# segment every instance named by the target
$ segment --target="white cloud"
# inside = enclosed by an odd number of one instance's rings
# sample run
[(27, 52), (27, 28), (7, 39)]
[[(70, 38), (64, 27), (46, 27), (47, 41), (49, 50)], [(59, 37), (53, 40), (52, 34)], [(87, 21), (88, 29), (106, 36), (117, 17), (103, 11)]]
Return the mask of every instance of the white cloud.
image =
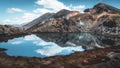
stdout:
[(29, 41), (40, 40), (40, 38), (39, 38), (35, 35), (28, 35), (24, 37), (24, 40)]
[[(81, 46), (73, 47), (61, 47), (56, 44), (57, 43), (51, 42), (47, 42), (43, 40), (35, 35), (27, 35), (29, 36), (25, 36), (24, 39), (26, 41), (30, 41), (37, 46), (38, 46), (43, 47), (34, 51), (36, 52), (36, 53), (47, 56), (52, 56), (61, 54), (65, 53), (63, 54), (69, 54), (75, 51), (84, 51), (84, 50)], [(64, 50), (65, 52), (66, 53), (63, 52)], [(39, 48), (40, 47), (38, 47), (38, 48)]]
[[(63, 55), (67, 55), (72, 53), (76, 51), (84, 51), (84, 50), (81, 46), (73, 47), (61, 47), (55, 43), (53, 42), (47, 42), (43, 40), (35, 35), (28, 35), (23, 38), (16, 38), (12, 40), (8, 40), (8, 43), (15, 45), (21, 44), (26, 42), (29, 43), (29, 42), (34, 44), (31, 44), (33, 48), (33, 50), (35, 46), (37, 49), (31, 51), (34, 51), (35, 53), (43, 55), (47, 57), (48, 56)], [(32, 49), (31, 47), (30, 51)]]
[(25, 11), (19, 8), (7, 8), (6, 12), (9, 13), (14, 13), (19, 12), (23, 12)]
[(52, 45), (54, 43), (50, 42), (46, 42), (40, 38), (35, 35), (28, 35), (24, 37), (24, 40), (27, 41), (32, 41), (34, 45), (35, 44), (37, 46), (45, 46), (49, 44), (50, 45), (51, 44)]
[(40, 41), (35, 41), (32, 43), (37, 45), (35, 46), (45, 46), (50, 45), (54, 45), (54, 43), (52, 42), (47, 42), (43, 40), (38, 40)]
[(53, 56), (62, 51), (62, 48), (58, 46), (55, 44), (51, 45), (53, 46), (48, 46), (44, 47), (41, 49), (36, 50), (36, 52), (42, 55), (49, 56)]
[(42, 15), (48, 12), (55, 12), (44, 8), (38, 8), (34, 10), (30, 13), (28, 12), (23, 13), (23, 15), (19, 17), (8, 19), (2, 20), (1, 22), (3, 23), (0, 23), (0, 24), (5, 25), (5, 24), (10, 25), (24, 25), (28, 23)]
[(23, 16), (10, 19), (6, 19), (2, 21), (1, 21), (4, 26), (4, 24), (13, 25), (13, 24), (16, 25), (22, 25), (27, 23), (33, 20), (38, 17), (39, 17), (39, 14), (29, 13), (24, 13)]
[(82, 5), (74, 6), (72, 4), (69, 6), (67, 6), (63, 3), (58, 0), (37, 0), (35, 3), (44, 7), (45, 8), (53, 9), (54, 10), (58, 11), (62, 9), (75, 10), (84, 12), (83, 11), (83, 9), (87, 8), (84, 6), (86, 5)]
[(23, 25), (28, 23), (37, 18), (43, 14), (47, 13), (48, 12), (55, 12), (44, 8), (38, 8), (34, 10), (30, 13), (29, 12), (23, 13), (23, 15), (22, 16), (10, 19), (6, 19), (1, 21), (2, 23), (0, 24), (4, 25), (6, 24), (9, 25), (14, 25), (12, 24), (17, 25)]
[(43, 14), (49, 12), (53, 12), (53, 11), (43, 8), (38, 8), (32, 11), (35, 13), (39, 13)]
[(83, 12), (83, 10), (87, 7), (84, 5), (73, 6), (72, 3), (69, 7), (71, 10)]
[(15, 45), (23, 43), (23, 41), (8, 41), (8, 43), (13, 44), (17, 44)]
[(39, 1), (35, 2), (36, 4), (41, 5), (45, 8), (47, 8), (52, 9), (57, 11), (63, 9), (70, 9), (68, 7), (61, 2), (57, 0), (37, 0)]
[(36, 52), (42, 55), (49, 56), (60, 55), (58, 54), (62, 53), (60, 54), (65, 53), (61, 51), (65, 51), (66, 54), (69, 54), (75, 51), (84, 51), (84, 48), (83, 50), (81, 46), (75, 47), (61, 47), (54, 43), (50, 44), (46, 42), (46, 44), (49, 46), (45, 46), (41, 49), (36, 50)]
[[(37, 0), (35, 3), (44, 7), (45, 8), (38, 8), (34, 10), (33, 9), (31, 13), (27, 12), (24, 12), (22, 16), (14, 18), (8, 19), (7, 19), (0, 21), (1, 23), (0, 24), (6, 25), (4, 24), (11, 25), (21, 25), (22, 24), (23, 25), (28, 23), (38, 17), (44, 14), (44, 13), (51, 12), (56, 12), (62, 9), (74, 10), (81, 11), (82, 13), (83, 9), (87, 8), (84, 6), (86, 5), (82, 5), (74, 6), (72, 4), (69, 6), (67, 6), (63, 3), (58, 0)], [(19, 12), (23, 12), (23, 10), (22, 9), (14, 8), (10, 8), (13, 10), (8, 9), (10, 10), (7, 12), (12, 13)]]

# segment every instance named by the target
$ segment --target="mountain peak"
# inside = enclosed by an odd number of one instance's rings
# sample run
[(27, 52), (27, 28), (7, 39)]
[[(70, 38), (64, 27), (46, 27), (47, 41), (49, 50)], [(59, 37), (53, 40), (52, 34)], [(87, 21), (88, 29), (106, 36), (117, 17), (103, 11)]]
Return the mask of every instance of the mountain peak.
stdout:
[(70, 12), (70, 10), (64, 9), (60, 9), (62, 10), (58, 11), (58, 13), (63, 12)]
[(104, 3), (99, 3), (95, 5), (94, 8), (97, 7), (104, 7), (102, 8), (107, 7), (109, 6), (110, 7), (113, 7), (109, 5)]
[(54, 15), (54, 18), (58, 18), (66, 15), (70, 13), (72, 11), (65, 9), (63, 9), (59, 11)]
[(112, 14), (117, 14), (118, 13), (119, 14), (120, 13), (120, 9), (114, 7), (110, 5), (103, 3), (100, 3), (96, 4), (93, 8), (84, 10), (84, 12), (90, 12), (92, 14), (99, 14), (105, 12)]
[(104, 3), (97, 3), (99, 4), (95, 4), (98, 5), (107, 5)]

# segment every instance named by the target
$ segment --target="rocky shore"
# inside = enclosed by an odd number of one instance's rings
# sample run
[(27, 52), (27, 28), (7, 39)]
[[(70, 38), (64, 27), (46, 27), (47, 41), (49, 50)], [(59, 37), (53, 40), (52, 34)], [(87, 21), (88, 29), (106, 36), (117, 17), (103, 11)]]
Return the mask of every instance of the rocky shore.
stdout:
[(91, 50), (83, 52), (77, 52), (70, 55), (64, 56), (57, 56), (45, 58), (41, 59), (43, 58), (32, 57), (28, 57), (14, 56), (9, 56), (6, 54), (5, 54), (4, 50), (6, 49), (0, 49), (0, 67), (3, 68), (120, 68), (120, 46), (116, 46), (112, 47), (108, 47), (103, 49), (99, 49)]

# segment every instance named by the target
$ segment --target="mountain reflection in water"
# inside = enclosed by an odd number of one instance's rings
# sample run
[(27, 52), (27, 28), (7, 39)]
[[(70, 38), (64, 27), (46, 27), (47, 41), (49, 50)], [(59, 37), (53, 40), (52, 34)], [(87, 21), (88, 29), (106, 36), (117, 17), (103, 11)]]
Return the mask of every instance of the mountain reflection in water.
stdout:
[(82, 46), (85, 50), (99, 48), (103, 48), (111, 46), (116, 46), (120, 45), (120, 38), (107, 37), (103, 36), (98, 36), (88, 33), (45, 33), (41, 34), (36, 34), (37, 36), (48, 42), (54, 42), (60, 46), (62, 47), (73, 46)]
[(12, 56), (21, 56), (36, 57), (40, 57), (42, 58), (51, 56), (62, 55), (68, 55), (77, 51), (81, 51), (93, 49), (98, 48), (103, 48), (111, 46), (116, 46), (120, 45), (120, 38), (113, 38), (101, 36), (97, 36), (87, 33), (38, 33), (40, 34), (36, 34), (28, 35), (16, 38), (10, 39), (9, 38), (9, 37), (5, 39), (4, 37), (1, 38), (0, 40), (2, 41), (2, 39), (3, 38), (4, 38), (3, 40), (7, 41), (7, 42), (0, 42), (0, 48), (2, 48), (9, 49), (5, 52), (9, 55)]

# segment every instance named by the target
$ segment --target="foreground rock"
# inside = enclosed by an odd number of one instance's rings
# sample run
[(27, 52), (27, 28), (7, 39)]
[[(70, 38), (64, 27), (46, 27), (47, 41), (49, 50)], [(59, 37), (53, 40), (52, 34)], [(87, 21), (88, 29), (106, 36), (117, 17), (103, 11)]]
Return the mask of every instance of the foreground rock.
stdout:
[(0, 67), (5, 68), (120, 68), (120, 61), (118, 59), (120, 58), (115, 58), (115, 57), (116, 56), (120, 57), (119, 56), (118, 52), (117, 55), (113, 53), (112, 54), (114, 57), (111, 57), (108, 55), (110, 52), (115, 52), (116, 54), (116, 50), (119, 49), (120, 49), (120, 46), (116, 46), (114, 47), (110, 47), (103, 49), (99, 49), (82, 52), (78, 52), (67, 56), (58, 56), (46, 58), (40, 59), (42, 58), (38, 58), (32, 57), (34, 58), (26, 57), (21, 57), (9, 56), (4, 53), (0, 53)]
[(96, 64), (91, 65), (87, 65), (82, 68), (119, 68), (120, 66), (120, 50), (119, 49), (112, 52), (110, 52), (105, 56), (109, 57), (110, 60), (109, 61)]

